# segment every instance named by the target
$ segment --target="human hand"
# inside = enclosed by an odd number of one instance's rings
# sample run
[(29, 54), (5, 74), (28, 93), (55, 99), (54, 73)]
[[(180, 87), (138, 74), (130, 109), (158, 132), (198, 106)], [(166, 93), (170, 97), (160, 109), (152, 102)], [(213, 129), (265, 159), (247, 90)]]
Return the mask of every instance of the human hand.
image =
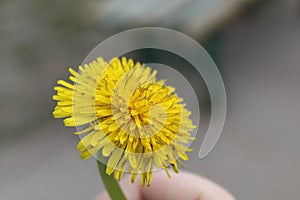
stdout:
[[(178, 174), (171, 173), (172, 178), (170, 180), (166, 175), (164, 171), (153, 172), (153, 178), (150, 187), (142, 187), (139, 181), (135, 181), (132, 185), (130, 182), (130, 177), (128, 176), (121, 181), (120, 184), (122, 188), (124, 193), (128, 200), (234, 200), (234, 197), (230, 193), (220, 186), (205, 178), (201, 177), (198, 175), (187, 172), (182, 172), (182, 171)], [(105, 191), (95, 199), (97, 200), (109, 200), (109, 195)]]

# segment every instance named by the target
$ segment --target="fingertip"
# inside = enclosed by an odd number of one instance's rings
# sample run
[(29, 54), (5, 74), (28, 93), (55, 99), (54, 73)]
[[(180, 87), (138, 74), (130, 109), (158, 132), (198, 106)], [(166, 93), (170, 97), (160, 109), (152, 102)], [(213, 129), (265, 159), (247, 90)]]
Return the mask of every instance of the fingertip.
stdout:
[[(120, 184), (127, 199), (132, 200), (158, 200), (156, 199), (165, 200), (183, 200), (181, 199), (192, 200), (235, 200), (235, 198), (225, 189), (212, 181), (193, 173), (187, 172), (179, 172), (179, 174), (171, 173), (172, 178), (168, 178), (164, 171), (158, 171), (153, 173), (153, 179), (150, 187), (142, 187), (139, 181), (137, 181), (132, 184), (130, 181), (130, 176), (128, 176), (122, 180)], [(99, 196), (98, 196), (97, 200), (110, 200), (106, 192)]]
[(144, 200), (160, 199), (171, 200), (191, 199), (194, 200), (234, 200), (234, 197), (226, 190), (217, 184), (205, 178), (195, 174), (187, 172), (182, 172), (182, 170), (179, 174), (171, 173), (172, 178), (170, 179), (162, 172), (156, 172), (154, 175), (154, 179), (149, 188), (141, 188), (141, 194)]

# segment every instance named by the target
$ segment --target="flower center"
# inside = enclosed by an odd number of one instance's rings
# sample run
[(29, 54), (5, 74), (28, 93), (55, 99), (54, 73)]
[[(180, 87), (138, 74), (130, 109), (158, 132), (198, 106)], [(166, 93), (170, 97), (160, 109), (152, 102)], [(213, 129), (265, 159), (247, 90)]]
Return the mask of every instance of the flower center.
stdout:
[(134, 104), (131, 106), (129, 106), (129, 111), (131, 118), (135, 123), (138, 127), (140, 127), (151, 124), (151, 118), (149, 113), (149, 109), (150, 107), (144, 104), (143, 106), (139, 105), (135, 105), (137, 104), (141, 104), (139, 102), (135, 104)]

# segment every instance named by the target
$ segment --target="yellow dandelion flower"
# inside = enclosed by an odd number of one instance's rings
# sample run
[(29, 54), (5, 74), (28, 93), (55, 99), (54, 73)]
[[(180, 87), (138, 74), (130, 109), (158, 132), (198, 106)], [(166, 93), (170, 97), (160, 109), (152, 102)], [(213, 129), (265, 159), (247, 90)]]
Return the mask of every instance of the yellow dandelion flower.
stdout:
[(108, 63), (101, 58), (80, 67), (78, 73), (70, 67), (71, 76), (69, 78), (73, 84), (60, 80), (56, 83), (60, 85), (54, 88), (58, 93), (52, 97), (58, 102), (53, 112), (54, 118), (65, 118), (64, 122), (65, 126), (74, 126), (82, 128), (74, 134), (84, 135), (78, 145), (78, 150), (82, 159), (87, 159), (100, 150), (103, 156), (107, 157), (106, 174), (114, 174), (115, 179), (120, 180), (125, 171), (131, 174), (132, 183), (140, 172), (142, 185), (150, 185), (153, 170), (155, 165), (158, 169), (165, 169), (169, 177), (168, 168), (173, 168), (174, 172), (178, 173), (178, 164), (183, 165), (180, 160), (188, 160), (187, 152), (192, 151), (186, 146), (194, 138), (189, 134), (195, 127), (189, 118), (190, 112), (186, 109), (182, 99), (175, 94), (175, 89), (165, 85), (164, 80), (157, 80), (155, 71), (148, 67), (139, 63), (134, 63), (132, 59), (121, 58), (114, 58)]

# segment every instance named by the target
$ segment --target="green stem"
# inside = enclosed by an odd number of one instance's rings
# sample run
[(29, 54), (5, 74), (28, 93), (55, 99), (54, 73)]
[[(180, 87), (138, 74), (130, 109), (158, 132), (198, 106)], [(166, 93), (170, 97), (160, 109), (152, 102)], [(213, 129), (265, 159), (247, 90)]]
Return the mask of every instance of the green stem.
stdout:
[(112, 200), (126, 200), (126, 198), (124, 195), (122, 190), (119, 185), (117, 181), (114, 177), (112, 173), (111, 175), (106, 174), (106, 165), (101, 162), (100, 160), (104, 160), (100, 149), (97, 154), (97, 163), (99, 172), (105, 187), (111, 199)]

